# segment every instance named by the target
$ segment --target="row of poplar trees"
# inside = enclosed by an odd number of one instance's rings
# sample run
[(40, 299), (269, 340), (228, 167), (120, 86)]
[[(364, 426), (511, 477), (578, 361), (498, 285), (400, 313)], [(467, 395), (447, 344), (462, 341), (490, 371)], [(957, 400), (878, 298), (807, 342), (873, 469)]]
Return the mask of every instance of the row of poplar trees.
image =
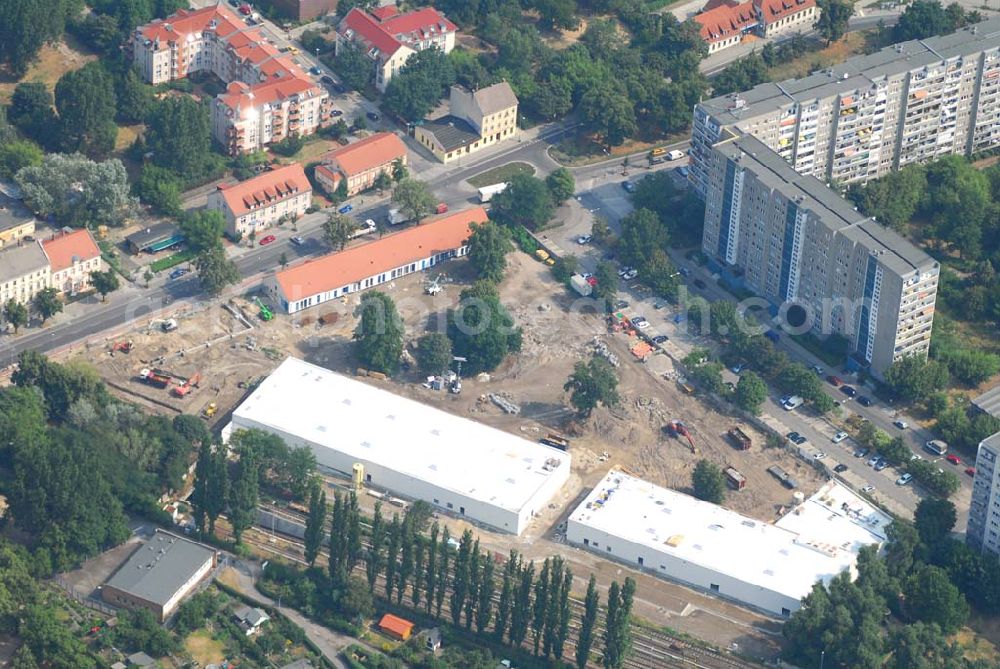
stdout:
[[(368, 586), (373, 595), (380, 584), (386, 600), (402, 606), (408, 593), (409, 606), (441, 619), (444, 610), (454, 625), (479, 634), (491, 634), (496, 641), (520, 647), (528, 642), (535, 655), (563, 660), (572, 621), (571, 591), (573, 574), (560, 556), (546, 558), (539, 569), (533, 561), (527, 561), (514, 550), (501, 565), (467, 529), (456, 544), (448, 529), (434, 521), (425, 535), (431, 512), (426, 502), (415, 502), (401, 517), (395, 513), (388, 522), (382, 514), (381, 503), (377, 501), (371, 521), (367, 547), (363, 545), (362, 520), (356, 494), (335, 492), (330, 519), (328, 570), (335, 589), (345, 588), (352, 572), (363, 559)], [(630, 625), (635, 582), (628, 577), (622, 585), (614, 581), (609, 589), (603, 629), (603, 666), (609, 669), (620, 669), (631, 650)], [(577, 668), (585, 669), (596, 638), (600, 604), (595, 577), (591, 575), (576, 636), (574, 658)], [(306, 561), (313, 567), (320, 554), (327, 526), (328, 503), (318, 483), (311, 488), (304, 541)]]

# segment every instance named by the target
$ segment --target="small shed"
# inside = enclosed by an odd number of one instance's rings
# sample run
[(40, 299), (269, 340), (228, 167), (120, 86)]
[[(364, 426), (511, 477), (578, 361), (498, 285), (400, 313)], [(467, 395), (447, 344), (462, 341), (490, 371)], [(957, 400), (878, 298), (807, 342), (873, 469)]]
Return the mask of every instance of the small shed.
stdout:
[(233, 615), (240, 627), (249, 637), (259, 631), (262, 625), (271, 619), (266, 612), (259, 608), (252, 608), (248, 606), (242, 606), (235, 610)]
[(386, 613), (382, 618), (378, 624), (379, 630), (390, 636), (404, 641), (409, 639), (415, 625), (411, 622), (391, 614)]
[(141, 252), (154, 253), (176, 246), (184, 241), (184, 237), (177, 226), (171, 223), (160, 223), (143, 229), (126, 237), (126, 246), (131, 253), (136, 254)]
[(145, 653), (141, 652), (137, 652), (127, 657), (127, 665), (130, 667), (156, 667), (156, 660)]
[(442, 642), (441, 634), (439, 628), (433, 628), (426, 631), (424, 635), (425, 639), (425, 647), (430, 651), (435, 652), (441, 648)]

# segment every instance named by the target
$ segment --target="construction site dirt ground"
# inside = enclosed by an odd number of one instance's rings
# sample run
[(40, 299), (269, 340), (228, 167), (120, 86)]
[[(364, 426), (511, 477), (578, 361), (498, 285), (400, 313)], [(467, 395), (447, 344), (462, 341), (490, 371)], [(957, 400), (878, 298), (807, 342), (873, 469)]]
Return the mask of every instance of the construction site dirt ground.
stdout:
[[(556, 550), (543, 545), (561, 539), (554, 529), (611, 466), (621, 466), (656, 484), (690, 493), (693, 465), (701, 458), (738, 469), (747, 480), (745, 490), (729, 493), (724, 506), (769, 522), (793, 501), (791, 494), (766, 472), (768, 466), (778, 464), (797, 480), (800, 491), (810, 496), (822, 481), (820, 474), (781, 448), (766, 448), (762, 433), (695, 396), (685, 395), (669, 376), (673, 364), (661, 353), (641, 362), (629, 354), (630, 338), (624, 333), (609, 334), (603, 317), (589, 301), (583, 306), (551, 276), (549, 268), (522, 253), (511, 253), (500, 293), (523, 333), (523, 348), (488, 376), (465, 378), (461, 395), (427, 389), (416, 370), (404, 370), (391, 381), (368, 380), (391, 391), (534, 440), (553, 430), (571, 439), (574, 476), (550, 509), (520, 538), (481, 532), (494, 550), (516, 549), (539, 558)], [(167, 334), (156, 323), (116, 338), (133, 341), (132, 353), (109, 355), (111, 340), (104, 350), (77, 351), (76, 356), (93, 363), (116, 393), (160, 412), (200, 414), (211, 402), (218, 406), (212, 427), (222, 427), (252, 381), (268, 373), (290, 354), (341, 373), (354, 374), (358, 364), (351, 354), (351, 338), (355, 323), (352, 313), (361, 295), (353, 295), (290, 317), (280, 314), (267, 323), (257, 318), (258, 308), (245, 298), (229, 300), (229, 307), (242, 312), (245, 322), (218, 304), (175, 314), (179, 328)], [(749, 655), (768, 656), (776, 650), (775, 626), (769, 619), (719, 600), (652, 577), (642, 576), (640, 612), (649, 619), (724, 645), (736, 640)], [(439, 278), (445, 289), (435, 297), (424, 294), (428, 275), (415, 274), (380, 287), (394, 298), (406, 325), (409, 350), (426, 331), (443, 331), (446, 310), (457, 302), (459, 293), (473, 278), (466, 261), (452, 261)], [(567, 408), (568, 394), (562, 389), (576, 362), (590, 358), (596, 337), (604, 341), (619, 360), (621, 405), (596, 409), (588, 420), (580, 420)], [(182, 379), (201, 373), (200, 386), (184, 398), (137, 381), (140, 370), (154, 366)], [(573, 548), (576, 559), (599, 573), (618, 578), (627, 572), (622, 567)], [(691, 431), (697, 454), (684, 441), (664, 435), (662, 428), (671, 419), (682, 419)], [(754, 440), (750, 451), (737, 451), (723, 435), (737, 424)], [(520, 415), (507, 415), (484, 398), (487, 393), (499, 393), (522, 408)]]

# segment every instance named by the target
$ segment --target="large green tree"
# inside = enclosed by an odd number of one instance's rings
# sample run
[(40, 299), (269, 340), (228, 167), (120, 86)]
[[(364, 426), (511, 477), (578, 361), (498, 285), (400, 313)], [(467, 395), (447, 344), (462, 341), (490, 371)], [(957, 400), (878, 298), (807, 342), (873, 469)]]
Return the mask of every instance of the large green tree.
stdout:
[(331, 60), (324, 58), (327, 62), (331, 62), (334, 70), (348, 87), (354, 90), (364, 92), (372, 82), (376, 71), (372, 61), (363, 50), (352, 42), (342, 42), (337, 48), (336, 56)]
[(102, 296), (102, 302), (106, 301), (107, 294), (116, 290), (120, 287), (120, 282), (117, 274), (112, 268), (104, 271), (94, 271), (90, 273), (90, 280), (92, 287)]
[(517, 352), (521, 349), (522, 334), (520, 328), (515, 327), (514, 322), (506, 308), (501, 304), (495, 285), (478, 280), (473, 286), (461, 292), (459, 306), (448, 311), (447, 333), (452, 342), (454, 354), (466, 358), (464, 371), (475, 373), (494, 370), (509, 353)]
[(9, 122), (40, 144), (48, 148), (56, 148), (58, 139), (57, 126), (57, 120), (54, 110), (54, 101), (52, 92), (44, 82), (26, 82), (16, 85), (7, 114)]
[(310, 567), (314, 565), (321, 547), (325, 528), (327, 505), (326, 495), (319, 482), (314, 482), (310, 487), (308, 511), (304, 540), (304, 555), (307, 563)]
[(225, 219), (220, 211), (204, 209), (191, 212), (185, 215), (181, 220), (180, 229), (183, 234), (188, 248), (197, 254), (221, 247), (221, 241), (225, 226)]
[(99, 61), (94, 61), (77, 70), (69, 71), (60, 78), (55, 87), (55, 105), (59, 115), (60, 147), (69, 152), (81, 152), (91, 157), (104, 158), (114, 149), (118, 129), (115, 120), (117, 101), (113, 77)]
[(576, 189), (575, 179), (572, 173), (564, 167), (559, 167), (547, 176), (545, 180), (553, 199), (556, 204), (561, 204), (573, 196)]
[(726, 486), (725, 479), (721, 469), (710, 461), (702, 459), (697, 462), (692, 474), (692, 484), (695, 497), (716, 504), (721, 504), (725, 497)]
[(241, 452), (231, 482), (229, 492), (228, 516), (234, 539), (237, 544), (241, 543), (243, 533), (253, 525), (255, 520), (259, 493), (259, 487), (260, 465), (255, 452), (249, 449)]
[(944, 389), (948, 380), (948, 372), (946, 366), (941, 363), (918, 356), (911, 355), (894, 362), (884, 373), (884, 380), (893, 393), (900, 398), (909, 401), (921, 401), (936, 392)]
[(840, 39), (847, 31), (849, 20), (855, 10), (853, 0), (818, 0), (817, 3), (820, 9), (820, 15), (815, 25), (817, 31), (829, 44)]
[(43, 150), (36, 144), (29, 140), (15, 140), (6, 143), (0, 142), (0, 179), (9, 179), (24, 167), (36, 166), (42, 163), (44, 156)]
[(0, 65), (6, 66), (14, 77), (20, 77), (25, 74), (30, 64), (44, 44), (60, 37), (70, 16), (81, 9), (81, 3), (71, 0), (6, 0), (0, 4), (0, 26), (4, 26), (0, 33)]
[(608, 407), (615, 406), (620, 402), (620, 396), (617, 389), (618, 383), (618, 376), (613, 366), (605, 358), (594, 355), (589, 362), (580, 361), (575, 364), (574, 371), (564, 385), (564, 390), (570, 392), (570, 403), (582, 418), (588, 418), (596, 407), (600, 405)]
[(4, 304), (3, 313), (6, 320), (14, 329), (16, 335), (19, 328), (27, 325), (29, 314), (26, 306), (11, 298)]
[(964, 623), (969, 614), (969, 607), (964, 597), (955, 585), (950, 582), (947, 572), (937, 567), (926, 565), (920, 568), (907, 579), (904, 586), (904, 593), (906, 597), (906, 609), (909, 615), (925, 622), (938, 624), (945, 633), (953, 633)]
[(737, 384), (734, 399), (737, 406), (746, 411), (755, 415), (759, 414), (767, 397), (767, 386), (761, 377), (757, 374), (751, 371), (745, 371), (741, 376)]
[(551, 193), (545, 182), (527, 174), (521, 173), (514, 176), (508, 183), (508, 187), (502, 192), (494, 196), (491, 201), (491, 215), (494, 219), (512, 226), (522, 225), (530, 230), (537, 230), (543, 227), (551, 218), (554, 212), (555, 206)]
[(444, 373), (452, 363), (452, 350), (451, 343), (447, 336), (441, 333), (429, 333), (421, 336), (417, 341), (416, 358), (420, 372), (429, 375), (439, 375)]
[(408, 59), (400, 72), (393, 76), (386, 88), (384, 99), (387, 110), (409, 121), (415, 121), (423, 118), (434, 108), (448, 89), (455, 81), (455, 73), (451, 62), (443, 52), (435, 47), (419, 51)]
[(405, 329), (394, 302), (390, 296), (380, 291), (371, 291), (364, 295), (354, 314), (358, 322), (354, 334), (357, 358), (366, 368), (387, 374), (393, 374), (398, 370), (400, 355), (402, 354)]
[(186, 180), (194, 180), (209, 174), (219, 162), (211, 153), (211, 143), (209, 109), (206, 105), (198, 102), (187, 96), (167, 98), (156, 103), (147, 115), (144, 139), (147, 150), (152, 154), (152, 161), (157, 165), (170, 169)]
[(409, 221), (419, 221), (433, 212), (437, 201), (429, 187), (426, 183), (412, 178), (404, 178), (397, 183), (393, 190), (392, 197), (392, 202), (400, 209), (400, 213)]
[(80, 155), (48, 154), (40, 165), (25, 167), (16, 174), (15, 180), (24, 193), (26, 204), (39, 216), (52, 216), (61, 224), (76, 227), (103, 225), (118, 226), (123, 224), (133, 212), (135, 202), (131, 195), (127, 173), (123, 164), (116, 158), (97, 163)]
[(637, 131), (635, 109), (623, 84), (612, 78), (593, 85), (583, 94), (579, 104), (579, 111), (590, 129), (601, 137), (605, 145), (609, 147), (620, 145)]
[(234, 262), (227, 257), (221, 244), (201, 252), (195, 257), (194, 262), (202, 288), (210, 295), (217, 296), (229, 285), (236, 283), (239, 279), (239, 272)]
[(43, 325), (48, 319), (57, 314), (62, 312), (63, 308), (63, 304), (58, 295), (58, 291), (54, 288), (49, 287), (41, 290), (33, 298), (31, 303), (34, 310), (38, 313), (42, 320)]
[(343, 250), (357, 227), (354, 221), (346, 215), (338, 213), (329, 213), (322, 226), (322, 232), (324, 240), (335, 250), (339, 251)]
[(470, 227), (472, 232), (467, 242), (469, 248), (467, 256), (479, 279), (483, 279), (498, 284), (503, 278), (506, 267), (506, 255), (511, 249), (510, 233), (508, 229), (496, 223), (487, 222), (480, 224), (473, 223)]
[(956, 510), (954, 504), (948, 500), (931, 497), (920, 499), (917, 505), (914, 517), (914, 525), (918, 532), (922, 541), (929, 546), (935, 546), (948, 537), (957, 520)]

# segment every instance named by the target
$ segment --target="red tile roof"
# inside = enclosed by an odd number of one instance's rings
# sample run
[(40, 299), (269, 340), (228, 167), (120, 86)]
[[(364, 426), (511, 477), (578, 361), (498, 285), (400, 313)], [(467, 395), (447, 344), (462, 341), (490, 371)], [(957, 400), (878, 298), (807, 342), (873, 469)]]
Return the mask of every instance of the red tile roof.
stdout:
[(816, 5), (815, 0), (754, 0), (754, 4), (759, 10), (765, 23), (771, 23), (782, 18), (789, 16), (808, 9)]
[(406, 155), (406, 147), (402, 140), (394, 134), (389, 132), (381, 132), (330, 152), (324, 156), (324, 162), (335, 163), (346, 176), (350, 177), (392, 162)]
[(252, 87), (242, 82), (234, 82), (230, 83), (225, 94), (217, 98), (234, 112), (239, 112), (242, 118), (249, 114), (251, 109), (278, 101), (287, 99), (295, 95), (303, 93), (315, 87), (313, 82), (297, 77), (265, 82)]
[(239, 217), (257, 207), (273, 203), (311, 189), (301, 164), (295, 163), (269, 171), (245, 181), (231, 186), (222, 185), (218, 186), (224, 200), (234, 216)]
[(227, 35), (233, 27), (243, 24), (240, 18), (229, 8), (222, 4), (211, 6), (196, 10), (182, 9), (165, 19), (158, 19), (138, 29), (141, 36), (152, 41), (158, 39), (163, 42), (171, 42), (176, 41), (191, 33), (200, 33), (210, 28), (212, 21), (216, 21), (216, 29), (225, 27)]
[(381, 619), (378, 625), (381, 630), (387, 631), (401, 638), (407, 638), (411, 633), (414, 626), (414, 623), (391, 614), (386, 613)]
[(89, 260), (100, 256), (100, 250), (88, 229), (80, 229), (72, 232), (60, 234), (50, 239), (41, 241), (44, 250), (49, 259), (52, 272), (58, 272), (72, 267), (74, 263)]
[(482, 223), (488, 221), (486, 212), (481, 206), (428, 218), (421, 224), (370, 242), (316, 259), (278, 272), (275, 276), (285, 298), (292, 301), (348, 286), (367, 278), (440, 253), (460, 248), (469, 236), (471, 223)]
[(370, 14), (378, 21), (383, 21), (386, 19), (399, 14), (399, 8), (395, 5), (385, 5), (387, 6), (377, 7), (371, 10)]
[(698, 14), (694, 18), (701, 26), (700, 34), (702, 39), (707, 42), (714, 42), (728, 39), (759, 22), (752, 1), (748, 1), (737, 5), (721, 5)]
[(391, 56), (404, 44), (413, 40), (455, 31), (457, 27), (442, 14), (432, 7), (427, 7), (401, 14), (383, 12), (379, 14), (382, 20), (357, 8), (353, 8), (344, 18), (338, 30), (343, 37), (350, 30), (354, 33), (349, 39), (359, 38), (369, 47), (374, 47), (387, 56)]

